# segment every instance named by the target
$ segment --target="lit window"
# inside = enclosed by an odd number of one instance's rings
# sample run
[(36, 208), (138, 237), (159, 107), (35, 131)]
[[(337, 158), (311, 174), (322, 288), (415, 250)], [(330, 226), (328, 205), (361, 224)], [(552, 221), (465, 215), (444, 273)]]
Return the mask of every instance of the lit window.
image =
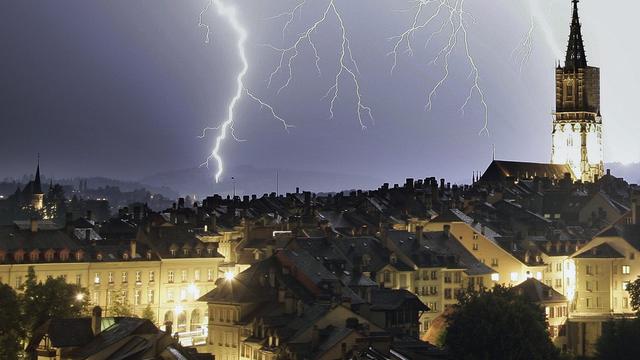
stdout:
[(473, 243), (473, 250), (476, 251), (480, 248), (479, 247), (478, 243)]
[(127, 283), (128, 277), (128, 273), (126, 272), (122, 272), (121, 276), (122, 282), (123, 283)]
[(200, 270), (198, 269), (194, 271), (194, 281), (200, 281)]
[(134, 295), (134, 304), (136, 305), (140, 305), (141, 299), (141, 290), (137, 289), (136, 289)]
[(173, 283), (174, 281), (175, 276), (174, 271), (168, 271), (168, 281), (169, 283)]
[(100, 273), (95, 273), (94, 278), (94, 284), (100, 284), (101, 279), (100, 278)]
[(167, 301), (169, 302), (173, 302), (174, 300), (173, 291), (174, 290), (171, 289), (167, 290)]
[(149, 271), (149, 282), (154, 282), (155, 280), (155, 272), (153, 271)]
[(536, 272), (536, 279), (538, 280), (542, 280), (542, 273), (540, 272)]
[(108, 272), (108, 281), (109, 283), (113, 283), (114, 282), (113, 277), (113, 272)]
[(513, 282), (518, 281), (519, 275), (517, 272), (511, 272), (510, 277), (511, 281)]
[(207, 269), (207, 281), (213, 281), (213, 270), (211, 269)]
[(630, 274), (630, 266), (628, 265), (623, 265), (622, 268), (622, 274), (625, 274), (626, 275)]
[(187, 290), (185, 288), (181, 288), (180, 291), (180, 299), (181, 301), (185, 301), (187, 298)]
[(153, 304), (154, 302), (154, 291), (153, 289), (149, 289), (148, 292), (148, 302), (149, 304)]
[(140, 283), (141, 281), (141, 271), (136, 271), (136, 283)]
[(491, 274), (491, 280), (495, 282), (498, 282), (500, 278), (500, 277), (499, 273), (495, 273)]
[(81, 280), (82, 276), (81, 274), (77, 274), (76, 277), (76, 285), (81, 286)]
[(498, 259), (496, 258), (492, 258), (491, 262), (491, 266), (494, 267), (498, 267), (499, 265)]
[(182, 270), (181, 273), (181, 281), (183, 282), (187, 282), (187, 270)]
[(629, 281), (624, 281), (622, 284), (622, 290), (626, 291), (627, 290), (630, 283)]

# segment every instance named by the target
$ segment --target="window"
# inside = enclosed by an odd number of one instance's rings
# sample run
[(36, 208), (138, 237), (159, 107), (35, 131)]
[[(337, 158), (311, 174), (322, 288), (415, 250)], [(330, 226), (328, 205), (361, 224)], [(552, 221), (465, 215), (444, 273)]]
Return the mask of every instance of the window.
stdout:
[(511, 272), (510, 277), (511, 281), (514, 282), (518, 281), (519, 275), (517, 272)]
[(383, 273), (384, 282), (391, 282), (391, 272), (387, 270)]
[(113, 277), (113, 272), (109, 271), (111, 272), (108, 272), (108, 281), (111, 285), (114, 282)]
[(94, 284), (100, 284), (101, 281), (100, 277), (100, 273), (95, 273), (94, 278)]
[(77, 274), (76, 277), (76, 285), (81, 286), (81, 282), (82, 276), (81, 274)]
[(589, 275), (593, 275), (593, 266), (591, 265), (586, 265), (586, 274)]
[(623, 297), (623, 308), (626, 308), (624, 309), (628, 308), (629, 304), (629, 302), (628, 297)]
[(431, 271), (431, 280), (437, 280), (438, 276), (437, 275), (437, 271)]
[(173, 289), (168, 289), (167, 292), (167, 301), (169, 302), (173, 302), (174, 300), (174, 298)]
[(444, 283), (451, 283), (452, 281), (451, 277), (451, 273), (444, 273)]
[(454, 283), (460, 283), (461, 281), (461, 274), (460, 272), (456, 272), (455, 274), (454, 272)]
[(633, 252), (632, 251), (629, 255), (629, 259), (632, 260), (636, 259), (635, 258), (635, 253)]
[(557, 288), (561, 288), (562, 286), (562, 279), (556, 279), (555, 282), (555, 287)]
[(498, 282), (500, 279), (499, 273), (492, 273), (491, 276), (491, 280), (495, 282)]
[(136, 283), (141, 283), (141, 271), (136, 271), (135, 278), (136, 276)]
[(140, 305), (141, 301), (141, 290), (137, 289), (136, 289), (134, 293), (134, 304), (136, 305)]
[(429, 294), (432, 295), (436, 295), (437, 293), (437, 287), (435, 286), (430, 286), (429, 289)]
[(542, 280), (543, 277), (541, 272), (536, 272), (536, 279), (538, 280)]
[(128, 277), (128, 273), (126, 272), (122, 272), (121, 277), (122, 283), (127, 283)]
[(558, 262), (556, 265), (556, 272), (561, 272), (562, 270), (562, 264), (563, 266), (562, 262)]
[(122, 290), (121, 293), (122, 300), (123, 304), (128, 304), (128, 294), (127, 290)]
[(154, 300), (155, 295), (154, 297), (155, 294), (153, 289), (149, 289), (148, 292), (148, 302), (149, 304), (153, 304), (155, 299)]
[(16, 276), (15, 281), (15, 288), (19, 288), (21, 287), (23, 282), (22, 281), (22, 277), (20, 276)]
[(174, 282), (174, 278), (175, 276), (174, 271), (170, 271), (172, 270), (168, 271), (168, 281), (169, 283), (173, 283)]
[(444, 290), (444, 298), (447, 299), (452, 299), (452, 289), (451, 289), (448, 288)]
[(213, 270), (211, 269), (207, 269), (207, 281), (213, 281)]
[(622, 268), (622, 274), (626, 275), (630, 274), (630, 266), (628, 265), (623, 265)]
[(623, 282), (622, 283), (622, 290), (627, 291), (628, 287), (630, 283), (630, 281), (625, 281)]
[(200, 270), (198, 269), (197, 268), (194, 272), (194, 281), (198, 282), (199, 280), (200, 282)]
[(474, 233), (473, 236), (473, 240), (477, 240), (479, 238), (478, 234)]
[(183, 282), (187, 282), (188, 278), (187, 280), (187, 270), (181, 270), (181, 281)]
[(111, 296), (112, 292), (111, 291), (107, 291), (107, 305), (110, 306), (112, 302), (112, 294)]
[(473, 243), (473, 250), (476, 251), (480, 248), (479, 247), (478, 243)]
[(592, 286), (590, 281), (586, 281), (585, 286), (585, 287), (587, 291), (592, 291)]
[(591, 300), (590, 298), (586, 298), (585, 301), (587, 309), (588, 308), (590, 308), (592, 304)]
[(491, 261), (491, 266), (494, 267), (498, 267), (499, 265), (498, 259), (496, 258), (492, 258)]
[(187, 290), (185, 288), (181, 288), (180, 291), (180, 300), (182, 301), (186, 301), (187, 297)]
[(149, 271), (149, 282), (154, 282), (155, 280), (155, 273), (152, 269), (152, 271)]

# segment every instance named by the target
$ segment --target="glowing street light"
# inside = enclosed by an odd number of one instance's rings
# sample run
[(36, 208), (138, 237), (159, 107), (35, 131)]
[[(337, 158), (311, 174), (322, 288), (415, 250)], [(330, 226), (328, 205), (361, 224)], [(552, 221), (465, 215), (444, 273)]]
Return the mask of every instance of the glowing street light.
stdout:
[(234, 279), (235, 275), (232, 271), (226, 271), (224, 274), (224, 276), (225, 280), (230, 281)]
[(83, 301), (84, 299), (84, 294), (82, 293), (77, 293), (75, 297), (77, 301)]

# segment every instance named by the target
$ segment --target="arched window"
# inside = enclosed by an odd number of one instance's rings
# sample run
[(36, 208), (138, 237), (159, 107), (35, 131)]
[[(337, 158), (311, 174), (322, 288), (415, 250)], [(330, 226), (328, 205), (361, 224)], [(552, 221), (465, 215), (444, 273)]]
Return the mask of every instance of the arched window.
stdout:
[(38, 249), (33, 249), (30, 253), (29, 255), (31, 263), (32, 262), (36, 262), (39, 260), (39, 256), (40, 252)]
[(190, 331), (199, 331), (202, 326), (200, 312), (198, 309), (194, 309), (191, 314), (190, 329)]
[(178, 314), (177, 319), (177, 325), (175, 329), (178, 332), (184, 332), (188, 330), (186, 328), (187, 324), (187, 315), (185, 311), (183, 311)]
[(167, 311), (164, 316), (164, 323), (171, 322), (173, 323), (174, 321), (174, 316), (173, 311)]

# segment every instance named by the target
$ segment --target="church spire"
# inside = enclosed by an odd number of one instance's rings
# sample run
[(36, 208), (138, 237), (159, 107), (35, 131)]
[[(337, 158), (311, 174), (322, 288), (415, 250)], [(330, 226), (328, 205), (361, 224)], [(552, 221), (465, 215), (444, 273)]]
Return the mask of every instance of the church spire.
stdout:
[(572, 0), (573, 4), (573, 13), (570, 34), (566, 55), (565, 63), (565, 67), (568, 68), (574, 69), (587, 67), (587, 63), (581, 31), (581, 26), (578, 11), (578, 4), (579, 0)]
[(36, 194), (42, 194), (41, 185), (40, 171), (39, 166), (40, 155), (38, 152), (37, 168), (35, 178), (33, 184), (33, 193)]

